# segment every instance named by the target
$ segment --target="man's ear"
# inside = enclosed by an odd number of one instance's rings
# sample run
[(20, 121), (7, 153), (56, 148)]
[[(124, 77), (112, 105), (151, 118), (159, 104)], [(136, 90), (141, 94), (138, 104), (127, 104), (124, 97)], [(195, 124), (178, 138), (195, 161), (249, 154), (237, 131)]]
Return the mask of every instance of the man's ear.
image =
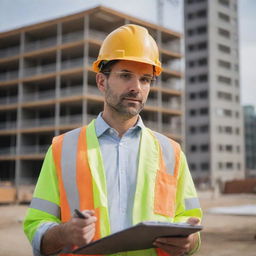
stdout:
[(96, 76), (96, 81), (98, 89), (103, 93), (105, 92), (106, 85), (107, 79), (105, 75), (101, 73), (97, 73)]

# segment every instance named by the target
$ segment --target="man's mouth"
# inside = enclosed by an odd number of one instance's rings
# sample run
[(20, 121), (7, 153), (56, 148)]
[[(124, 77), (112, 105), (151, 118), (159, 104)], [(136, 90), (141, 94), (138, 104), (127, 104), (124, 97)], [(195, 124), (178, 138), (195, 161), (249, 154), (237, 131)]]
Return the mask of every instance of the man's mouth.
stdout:
[(134, 102), (138, 102), (141, 103), (141, 100), (139, 99), (133, 98), (129, 98), (125, 97), (127, 98), (123, 98), (123, 100)]

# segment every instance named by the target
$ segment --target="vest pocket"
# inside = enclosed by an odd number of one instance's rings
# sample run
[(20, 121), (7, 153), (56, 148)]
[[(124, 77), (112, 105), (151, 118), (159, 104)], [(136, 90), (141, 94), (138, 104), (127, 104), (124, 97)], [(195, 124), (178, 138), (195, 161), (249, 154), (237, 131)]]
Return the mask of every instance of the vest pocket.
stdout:
[(170, 217), (174, 217), (175, 208), (176, 190), (176, 186), (177, 182), (174, 176), (171, 175), (164, 171), (160, 170), (158, 170), (156, 176), (155, 190), (154, 205), (154, 213)]

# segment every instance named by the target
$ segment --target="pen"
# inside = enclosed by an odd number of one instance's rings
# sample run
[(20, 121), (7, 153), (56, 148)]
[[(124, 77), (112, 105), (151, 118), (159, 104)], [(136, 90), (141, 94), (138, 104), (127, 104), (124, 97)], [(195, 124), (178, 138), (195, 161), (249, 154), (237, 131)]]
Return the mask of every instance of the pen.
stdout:
[(85, 215), (83, 213), (77, 209), (74, 209), (74, 211), (75, 215), (74, 213), (75, 217), (77, 217), (82, 219), (86, 219), (89, 217)]

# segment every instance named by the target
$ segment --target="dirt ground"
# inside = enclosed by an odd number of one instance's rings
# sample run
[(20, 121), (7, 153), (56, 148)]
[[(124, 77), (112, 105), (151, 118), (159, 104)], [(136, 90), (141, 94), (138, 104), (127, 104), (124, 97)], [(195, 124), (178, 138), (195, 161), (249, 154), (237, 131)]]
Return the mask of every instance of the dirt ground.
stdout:
[[(195, 255), (200, 256), (256, 256), (256, 241), (254, 237), (256, 234), (256, 216), (242, 216), (220, 215), (206, 213), (208, 208), (220, 206), (228, 206), (252, 204), (256, 204), (256, 195), (245, 194), (239, 195), (229, 195), (213, 197), (211, 193), (207, 193), (199, 193), (202, 207), (204, 211), (204, 217), (203, 221), (204, 229), (202, 233), (202, 245), (200, 251)], [(32, 253), (30, 245), (23, 233), (22, 228), (22, 222), (28, 205), (0, 205), (0, 256), (32, 256)]]

